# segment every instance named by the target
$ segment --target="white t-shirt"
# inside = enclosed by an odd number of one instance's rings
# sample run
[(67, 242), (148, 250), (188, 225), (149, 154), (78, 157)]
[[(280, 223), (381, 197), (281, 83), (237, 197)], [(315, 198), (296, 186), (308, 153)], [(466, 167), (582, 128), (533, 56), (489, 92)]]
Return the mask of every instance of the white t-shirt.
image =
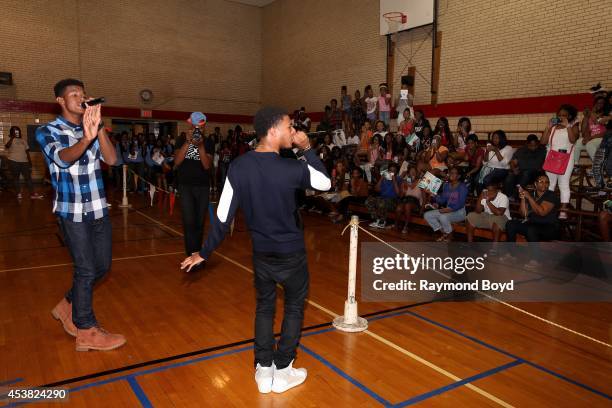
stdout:
[(514, 149), (510, 145), (506, 145), (504, 148), (500, 149), (500, 153), (502, 157), (502, 161), (499, 161), (495, 152), (491, 151), (485, 154), (489, 159), (486, 165), (491, 168), (496, 169), (509, 169), (509, 163), (514, 153)]
[(22, 138), (14, 137), (10, 147), (8, 150), (7, 159), (12, 161), (21, 163), (28, 162), (28, 160), (26, 152), (29, 148), (28, 143)]
[(374, 96), (371, 98), (367, 98), (365, 99), (367, 106), (367, 114), (370, 114), (375, 112), (376, 110), (378, 99), (378, 98)]
[[(495, 207), (500, 208), (505, 208), (505, 212), (504, 214), (508, 220), (511, 220), (511, 217), (509, 209), (509, 200), (507, 196), (501, 192), (498, 191), (496, 197), (491, 202)], [(486, 214), (492, 215), (493, 213), (487, 204), (486, 199), (482, 199), (481, 204), (483, 207)]]

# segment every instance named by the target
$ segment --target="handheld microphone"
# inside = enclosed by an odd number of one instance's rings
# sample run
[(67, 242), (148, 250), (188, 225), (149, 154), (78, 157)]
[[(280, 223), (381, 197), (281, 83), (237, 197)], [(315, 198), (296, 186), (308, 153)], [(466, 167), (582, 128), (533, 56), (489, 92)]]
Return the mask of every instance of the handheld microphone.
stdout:
[(105, 98), (104, 97), (100, 97), (87, 101), (88, 102), (83, 102), (82, 101), (81, 106), (84, 110), (88, 106), (92, 106), (104, 103), (105, 102)]

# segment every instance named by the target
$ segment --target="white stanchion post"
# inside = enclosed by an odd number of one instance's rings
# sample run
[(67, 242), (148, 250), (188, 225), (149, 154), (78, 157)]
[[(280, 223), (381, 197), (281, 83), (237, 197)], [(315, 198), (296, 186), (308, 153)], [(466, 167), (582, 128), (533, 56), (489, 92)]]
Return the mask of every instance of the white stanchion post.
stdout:
[(334, 319), (333, 324), (336, 329), (348, 332), (357, 332), (367, 330), (368, 324), (366, 319), (359, 317), (358, 312), (358, 306), (355, 295), (357, 262), (358, 240), (358, 236), (359, 216), (352, 216), (351, 220), (349, 266), (348, 293), (348, 297), (345, 302), (344, 315)]
[(123, 173), (123, 193), (122, 202), (119, 206), (119, 207), (124, 208), (128, 208), (129, 206), (127, 195), (127, 173), (128, 167), (125, 163), (122, 167)]

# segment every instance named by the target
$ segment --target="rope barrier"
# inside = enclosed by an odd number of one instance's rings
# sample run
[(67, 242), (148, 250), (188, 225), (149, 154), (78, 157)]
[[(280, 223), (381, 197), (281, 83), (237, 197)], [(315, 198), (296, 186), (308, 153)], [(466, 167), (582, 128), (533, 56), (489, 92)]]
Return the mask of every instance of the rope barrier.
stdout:
[[(612, 349), (612, 344), (610, 344), (582, 333), (542, 317), (523, 309), (501, 300), (493, 296), (476, 289), (477, 293), (516, 311), (531, 317), (578, 336)], [(392, 249), (398, 253), (406, 256), (410, 256), (359, 225), (358, 218), (359, 217), (353, 216), (350, 222), (346, 225), (341, 234), (342, 236), (347, 228), (351, 227), (356, 229), (360, 229), (373, 238)], [(452, 277), (434, 269), (433, 271), (439, 275), (451, 280)]]

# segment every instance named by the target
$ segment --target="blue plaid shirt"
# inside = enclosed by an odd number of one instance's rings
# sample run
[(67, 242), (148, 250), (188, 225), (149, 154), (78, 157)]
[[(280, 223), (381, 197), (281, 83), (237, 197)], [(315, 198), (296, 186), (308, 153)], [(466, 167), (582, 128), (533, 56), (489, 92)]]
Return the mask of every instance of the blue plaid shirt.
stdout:
[(90, 221), (107, 216), (108, 212), (100, 164), (101, 153), (98, 139), (92, 143), (78, 160), (72, 163), (64, 162), (58, 154), (62, 149), (75, 145), (83, 136), (83, 126), (71, 123), (59, 115), (56, 120), (38, 128), (36, 132), (36, 140), (40, 144), (50, 171), (51, 179), (55, 194), (53, 206), (53, 212), (58, 215), (74, 222)]

